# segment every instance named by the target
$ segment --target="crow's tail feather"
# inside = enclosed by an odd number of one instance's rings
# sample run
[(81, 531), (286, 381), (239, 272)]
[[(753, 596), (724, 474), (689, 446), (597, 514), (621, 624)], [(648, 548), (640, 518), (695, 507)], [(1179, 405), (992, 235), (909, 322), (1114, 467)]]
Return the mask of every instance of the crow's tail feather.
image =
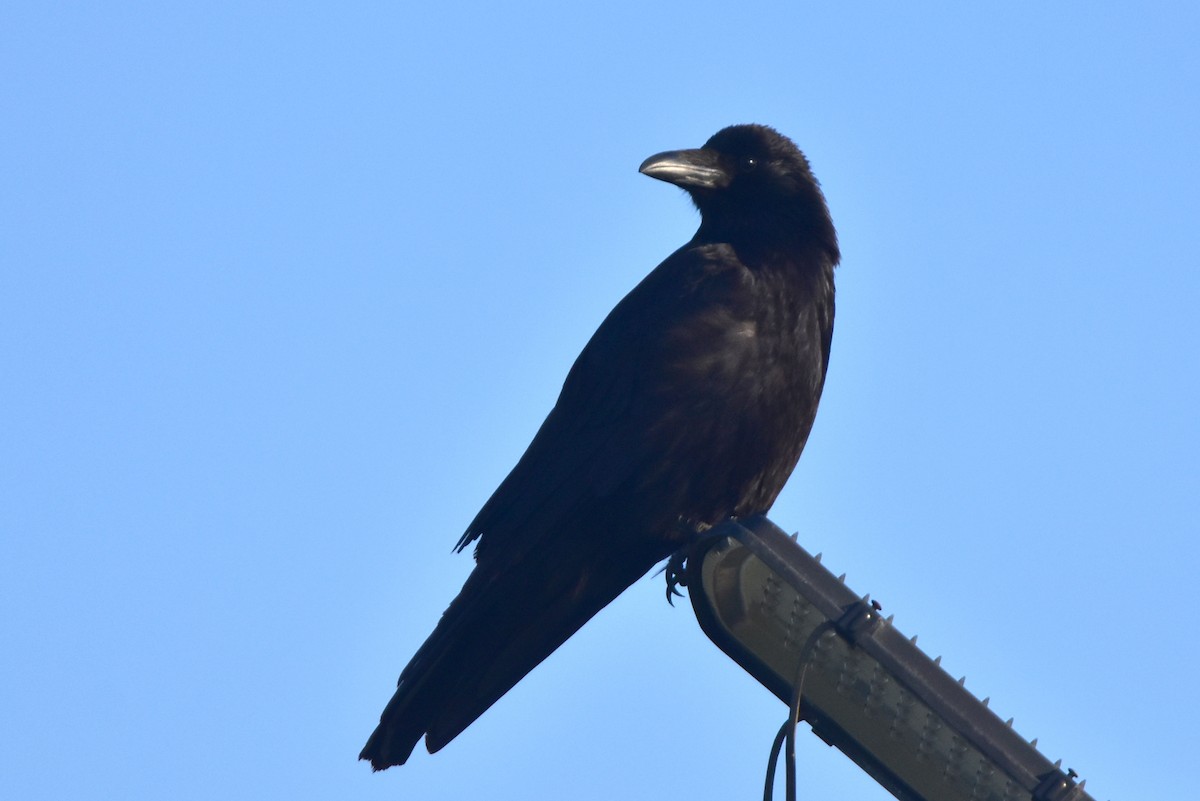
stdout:
[(581, 548), (578, 537), (573, 542), (560, 540), (533, 558), (498, 566), (478, 565), (435, 629), (400, 675), (396, 692), (382, 714), (380, 722), (360, 754), (360, 759), (369, 760), (376, 771), (404, 764), (423, 735), (431, 754), (445, 746), (599, 611), (670, 552), (666, 544), (623, 546), (601, 539), (601, 547)]

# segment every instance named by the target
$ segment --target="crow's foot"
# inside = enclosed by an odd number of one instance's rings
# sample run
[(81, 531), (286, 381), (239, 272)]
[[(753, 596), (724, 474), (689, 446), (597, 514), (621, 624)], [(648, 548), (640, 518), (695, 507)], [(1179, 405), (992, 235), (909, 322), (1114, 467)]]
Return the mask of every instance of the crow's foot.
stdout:
[(673, 553), (663, 571), (666, 575), (666, 598), (673, 607), (673, 597), (684, 597), (677, 587), (687, 587), (686, 573), (687, 547)]
[(676, 521), (676, 530), (677, 540), (684, 543), (669, 559), (665, 567), (658, 572), (666, 574), (666, 598), (673, 607), (673, 597), (683, 597), (683, 593), (679, 592), (677, 587), (687, 587), (686, 574), (686, 564), (689, 556), (695, 546), (703, 537), (706, 531), (712, 527), (708, 524), (681, 517)]

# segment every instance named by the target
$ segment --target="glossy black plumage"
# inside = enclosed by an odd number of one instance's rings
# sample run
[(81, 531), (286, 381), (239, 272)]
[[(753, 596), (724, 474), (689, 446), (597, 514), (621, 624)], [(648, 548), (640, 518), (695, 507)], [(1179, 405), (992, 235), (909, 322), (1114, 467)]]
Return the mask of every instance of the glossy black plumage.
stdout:
[(445, 745), (618, 594), (701, 530), (728, 517), (766, 513), (799, 459), (815, 417), (828, 363), (834, 311), (833, 271), (840, 255), (826, 203), (804, 157), (791, 141), (765, 126), (743, 125), (718, 131), (701, 149), (663, 153), (646, 160), (641, 171), (687, 189), (701, 213), (702, 222), (694, 238), (666, 259), (613, 309), (581, 353), (566, 379), (560, 397), (524, 455), (470, 524), (457, 547), (476, 543), (477, 565), (433, 632), (402, 673), (396, 691), (360, 756), (378, 769), (404, 763), (423, 735), (431, 753)]

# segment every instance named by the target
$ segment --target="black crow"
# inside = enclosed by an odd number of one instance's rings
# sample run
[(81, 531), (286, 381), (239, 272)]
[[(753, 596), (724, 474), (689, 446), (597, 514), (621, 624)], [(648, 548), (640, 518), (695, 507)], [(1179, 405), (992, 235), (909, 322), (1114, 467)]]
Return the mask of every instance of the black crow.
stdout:
[(475, 543), (476, 566), (434, 630), (400, 675), (397, 689), (360, 756), (378, 770), (404, 763), (423, 736), (430, 753), (439, 751), (625, 588), (722, 519), (767, 513), (796, 464), (813, 424), (827, 369), (834, 318), (834, 268), (840, 259), (836, 234), (822, 193), (803, 153), (787, 138), (763, 125), (737, 125), (720, 130), (702, 148), (661, 153), (643, 162), (639, 171), (687, 190), (702, 216), (694, 237), (657, 267), (612, 310), (573, 364), (555, 405), (521, 459), (469, 525), (456, 549)]

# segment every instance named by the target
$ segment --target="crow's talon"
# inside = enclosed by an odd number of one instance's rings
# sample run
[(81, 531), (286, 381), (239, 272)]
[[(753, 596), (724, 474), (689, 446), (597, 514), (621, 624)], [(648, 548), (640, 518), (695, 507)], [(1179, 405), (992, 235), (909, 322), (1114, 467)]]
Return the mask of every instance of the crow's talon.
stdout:
[(684, 597), (677, 587), (687, 587), (686, 572), (686, 563), (687, 555), (682, 549), (671, 556), (664, 570), (666, 577), (666, 598), (673, 607), (673, 597)]

